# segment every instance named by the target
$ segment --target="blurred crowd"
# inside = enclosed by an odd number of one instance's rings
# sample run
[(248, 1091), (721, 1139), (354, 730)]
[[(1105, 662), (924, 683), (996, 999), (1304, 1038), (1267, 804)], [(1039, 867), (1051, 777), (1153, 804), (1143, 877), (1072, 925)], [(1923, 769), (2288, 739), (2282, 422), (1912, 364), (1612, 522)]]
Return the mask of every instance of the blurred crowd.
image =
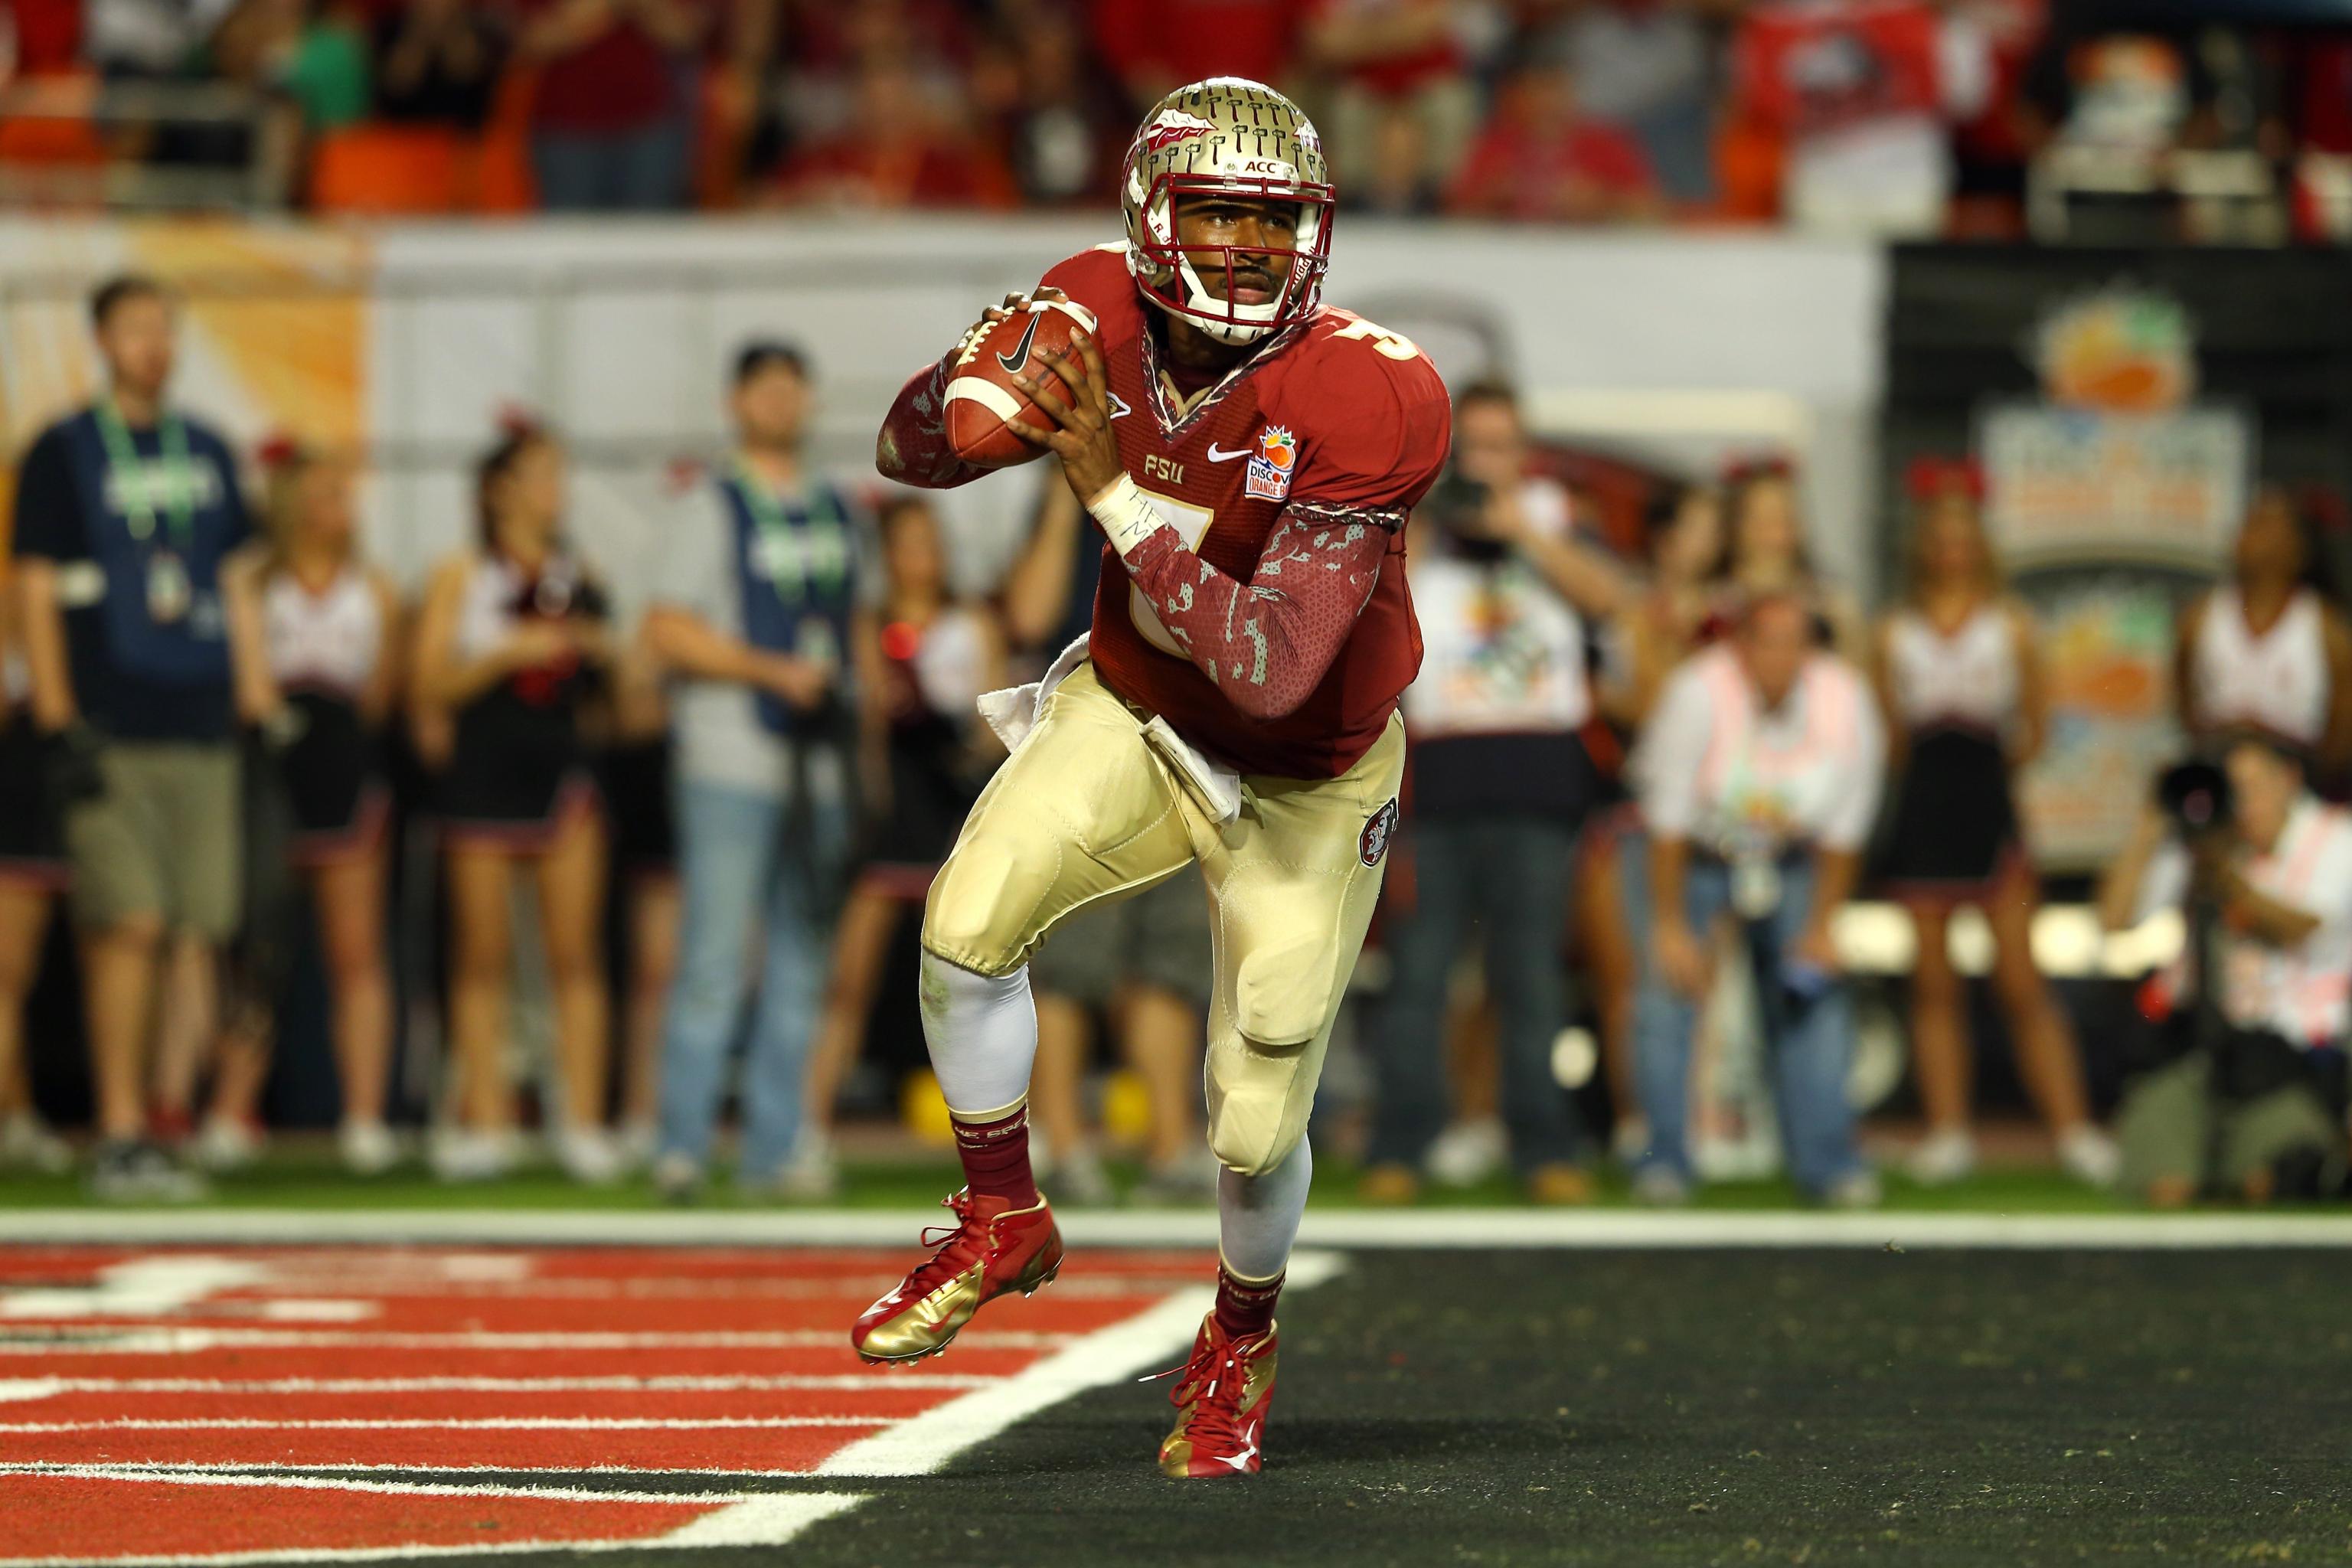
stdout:
[[(94, 1101), (93, 1189), (110, 1198), (183, 1199), (257, 1155), (278, 1019), (305, 952), (323, 971), (348, 1167), (380, 1173), (415, 1152), (392, 1111), (398, 989), (439, 1039), (424, 1155), (450, 1182), (505, 1175), (538, 1137), (566, 1173), (599, 1184), (641, 1169), (680, 1199), (709, 1181), (732, 1106), (734, 1178), (748, 1194), (818, 1200), (839, 1191), (835, 1114), (876, 1021), (912, 1001), (887, 985), (894, 943), (1003, 752), (974, 700), (1044, 666), (1087, 627), (1101, 585), (1101, 543), (1061, 484), (1046, 485), (1008, 574), (983, 597), (962, 596), (929, 497), (828, 479), (804, 451), (818, 369), (790, 342), (750, 341), (715, 379), (735, 437), (724, 460), (679, 477), (643, 560), (588, 560), (569, 542), (562, 437), (520, 416), (484, 437), (470, 539), (406, 598), (360, 548), (346, 462), (288, 441), (240, 454), (170, 396), (178, 321), (169, 294), (135, 275), (109, 281), (90, 305), (106, 390), (41, 434), (17, 469), (0, 722), (0, 1160), (67, 1161), (30, 1103), (25, 1009), (54, 911), (69, 910)], [(2038, 896), (2014, 783), (2049, 729), (2042, 636), (1988, 543), (1979, 473), (1957, 454), (1910, 475), (1899, 584), (1875, 616), (1812, 567), (1799, 476), (1774, 459), (1658, 491), (1633, 551), (1600, 543), (1577, 495), (1547, 471), (1507, 384), (1458, 386), (1454, 461), (1419, 510), (1410, 569), (1426, 655), (1404, 702), (1412, 763), (1376, 940), (1385, 981), (1354, 1016), (1364, 1196), (1410, 1203), (1432, 1178), (1504, 1160), (1536, 1201), (1582, 1202), (1605, 1148), (1646, 1202), (1681, 1203), (1707, 1174), (1694, 1121), (1736, 1036), (1756, 1042), (1754, 1113), (1799, 1189), (1832, 1205), (1877, 1201), (1849, 1085), (1858, 1031), (1838, 921), (1858, 893), (1886, 900), (1912, 926), (1907, 1033), (1923, 1134), (1906, 1157), (1916, 1180), (1950, 1183), (1974, 1169), (1972, 1016), (1949, 937), (1957, 910), (1979, 910), (1991, 937), (1987, 977), (2023, 1087), (2067, 1173), (2160, 1201), (2337, 1193), (2346, 1182), (2345, 1039), (2352, 1029), (2352, 819), (2322, 799), (2352, 764), (2352, 635), (2326, 577), (2313, 497), (2259, 488), (2224, 575), (2179, 623), (2178, 717), (2197, 754), (2161, 777), (2095, 901), (2115, 930), (2171, 910), (2188, 938), (2141, 989), (2114, 1131), (2095, 1121), (2073, 1016), (2035, 964)], [(1110, 1201), (1096, 1058), (1125, 1063), (1147, 1199), (1206, 1199), (1216, 1174), (1198, 1132), (1210, 932), (1199, 888), (1182, 878), (1055, 929), (1038, 955), (1037, 1140), (1057, 1200)], [(394, 986), (389, 927), (402, 837), (426, 844), (425, 980)], [(518, 1066), (521, 990), (546, 1017), (546, 1068), (530, 1092)], [(1566, 1059), (1570, 1017), (1591, 1018), (1599, 1086)]]
[[(2231, 7), (2128, 0), (4, 0), (0, 17), (0, 174), (226, 166), (256, 171), (236, 198), (351, 211), (1092, 207), (1108, 196), (1139, 112), (1175, 84), (1220, 73), (1280, 85), (1308, 108), (1328, 138), (1342, 205), (1357, 212), (1580, 224), (1779, 220), (1813, 231), (1907, 237), (2052, 233), (2076, 195), (2108, 208), (2148, 208), (2172, 231), (2239, 241), (2352, 237), (2352, 29), (2239, 21)], [(78, 188), (123, 201), (134, 187), (117, 178)], [(13, 188), (57, 195), (72, 180), (26, 178)]]

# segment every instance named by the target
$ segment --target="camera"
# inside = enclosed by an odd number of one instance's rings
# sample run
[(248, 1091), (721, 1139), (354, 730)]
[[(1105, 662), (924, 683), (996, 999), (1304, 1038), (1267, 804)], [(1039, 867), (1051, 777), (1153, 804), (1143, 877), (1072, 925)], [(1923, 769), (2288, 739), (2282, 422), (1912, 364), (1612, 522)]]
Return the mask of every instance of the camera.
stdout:
[(1497, 564), (1508, 555), (1508, 547), (1487, 532), (1484, 517), (1493, 493), (1491, 485), (1463, 474), (1458, 466), (1449, 465), (1431, 489), (1422, 507), (1423, 512), (1435, 524), (1454, 556), (1480, 564)]
[(2225, 770), (2211, 762), (2194, 758), (2173, 764), (2160, 775), (2156, 792), (2158, 806), (2179, 833), (2189, 837), (2225, 831), (2234, 825), (2234, 805), (2231, 783)]

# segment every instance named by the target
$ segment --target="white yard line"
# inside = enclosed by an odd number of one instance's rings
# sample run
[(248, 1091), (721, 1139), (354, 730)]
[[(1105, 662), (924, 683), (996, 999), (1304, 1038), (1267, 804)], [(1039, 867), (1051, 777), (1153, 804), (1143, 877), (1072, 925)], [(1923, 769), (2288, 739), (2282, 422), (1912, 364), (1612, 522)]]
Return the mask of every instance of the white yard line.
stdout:
[[(23, 1337), (0, 1337), (0, 1355), (188, 1353), (219, 1348), (535, 1351), (562, 1352), (688, 1349), (835, 1349), (846, 1345), (846, 1330), (702, 1332), (514, 1331), (464, 1331), (446, 1332), (312, 1331), (210, 1327), (187, 1328), (126, 1325), (117, 1330), (78, 1323), (53, 1331), (28, 1327), (15, 1331)], [(1068, 1342), (1070, 1334), (980, 1331), (968, 1342), (984, 1348), (1023, 1350), (1055, 1348)]]
[[(1322, 1247), (1653, 1248), (1772, 1247), (2042, 1248), (2065, 1249), (2352, 1247), (2352, 1214), (2025, 1214), (1933, 1212), (1831, 1213), (1800, 1210), (1552, 1210), (1437, 1207), (1400, 1212), (1309, 1208), (1301, 1242)], [(877, 1247), (917, 1253), (912, 1238), (932, 1211), (787, 1210), (730, 1214), (229, 1210), (194, 1211), (57, 1209), (9, 1214), (0, 1238), (12, 1243), (121, 1245), (169, 1244), (627, 1246)], [(1204, 1210), (1074, 1211), (1056, 1216), (1066, 1241), (1079, 1247), (1212, 1249), (1216, 1243), (1216, 1215)]]
[(310, 1379), (105, 1378), (100, 1377), (0, 1379), (0, 1404), (47, 1399), (68, 1394), (367, 1394), (440, 1393), (541, 1394), (551, 1393), (707, 1393), (818, 1391), (868, 1393), (911, 1389), (972, 1389), (1000, 1381), (983, 1375), (899, 1373), (885, 1377), (869, 1372), (845, 1374), (600, 1376), (526, 1378), (451, 1376)]
[(882, 1416), (684, 1417), (574, 1417), (325, 1418), (199, 1417), (174, 1419), (128, 1418), (68, 1422), (0, 1424), (0, 1434), (33, 1435), (115, 1431), (680, 1431), (876, 1426), (892, 1418)]

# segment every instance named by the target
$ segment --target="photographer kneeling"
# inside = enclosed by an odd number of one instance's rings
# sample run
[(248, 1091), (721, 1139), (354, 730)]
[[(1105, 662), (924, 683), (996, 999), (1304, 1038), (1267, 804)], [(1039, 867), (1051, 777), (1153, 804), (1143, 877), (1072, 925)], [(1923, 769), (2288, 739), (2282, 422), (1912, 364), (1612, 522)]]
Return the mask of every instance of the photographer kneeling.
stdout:
[(2141, 1010), (2157, 1026), (2161, 1060), (2127, 1088), (2118, 1121), (2126, 1185), (2161, 1207), (2184, 1205), (2209, 1190), (2250, 1200), (2334, 1194), (2345, 1178), (2343, 1045), (2352, 1016), (2352, 818), (2323, 803), (2307, 787), (2298, 757), (2279, 739), (2248, 732), (2228, 742), (2220, 766), (2188, 763), (2170, 771), (2100, 889), (2100, 915), (2110, 931), (2169, 907), (2181, 909), (2189, 929), (2184, 955), (2148, 983)]

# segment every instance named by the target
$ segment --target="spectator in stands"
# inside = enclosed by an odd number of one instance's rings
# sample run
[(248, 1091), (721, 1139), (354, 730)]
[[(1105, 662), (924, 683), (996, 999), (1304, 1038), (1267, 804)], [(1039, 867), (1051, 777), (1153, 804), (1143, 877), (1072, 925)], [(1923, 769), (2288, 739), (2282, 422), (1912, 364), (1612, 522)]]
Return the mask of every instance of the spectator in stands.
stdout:
[(0, 85), (11, 80), (67, 73), (77, 69), (83, 59), (84, 0), (11, 0), (0, 8)]
[[(1082, 1095), (1095, 1017), (1110, 1023), (1125, 1062), (1142, 1080), (1150, 1110), (1146, 1176), (1133, 1195), (1147, 1204), (1213, 1200), (1216, 1168), (1201, 1137), (1201, 1069), (1213, 954), (1206, 903), (1198, 886), (1180, 877), (1116, 904), (1080, 914), (1056, 927), (1032, 961), (1040, 1039), (1032, 1085), (1033, 1163), (1039, 1145), (1066, 1202), (1107, 1204), (1116, 1195), (1097, 1146)], [(1013, 642), (1040, 661), (1050, 661), (1087, 633), (1101, 583), (1104, 545), (1065, 485), (1048, 489), (1032, 537), (1006, 579), (1005, 613)]]
[(2325, 563), (2309, 512), (2284, 486), (2270, 485), (2258, 489), (2235, 541), (2231, 575), (2187, 608), (2178, 626), (2175, 688), (2183, 729), (2199, 741), (2248, 727), (2265, 729), (2297, 749), (2324, 778), (2336, 776), (2352, 760), (2352, 627), (2326, 588)]
[[(347, 1170), (367, 1176), (390, 1169), (400, 1152), (385, 1123), (394, 1021), (384, 931), (391, 793), (379, 740), (393, 706), (399, 666), (400, 603), (389, 577), (359, 557), (349, 468), (318, 449), (289, 441), (268, 451), (267, 535), (238, 553), (224, 578), (240, 718), (267, 742), (247, 753), (248, 792), (266, 783), (284, 802), (283, 850), (306, 879), (331, 994), (331, 1034), (343, 1096), (339, 1149)], [(269, 910), (248, 908), (247, 924), (274, 920), (279, 928), (257, 933), (265, 951), (243, 955), (257, 972), (238, 977), (249, 992), (243, 1017), (231, 1017), (234, 1048), (225, 1049), (197, 1154), (212, 1169), (235, 1168), (257, 1154), (274, 1009), (291, 967), (300, 901), (288, 887)], [(268, 868), (256, 868), (247, 904), (260, 906)]]
[(2118, 1122), (2126, 1187), (2161, 1206), (2179, 1206), (2210, 1191), (2258, 1203), (2273, 1197), (2336, 1195), (2345, 1173), (2344, 1049), (2352, 1017), (2352, 821), (2308, 791), (2296, 756), (2273, 735), (2251, 731), (2221, 746), (2225, 770), (2171, 773), (2099, 889), (2100, 917), (2113, 931), (2169, 908), (2188, 914), (2190, 955), (2204, 951), (2208, 966), (2184, 956), (2143, 992), (2142, 1013), (2158, 1020), (2158, 1063), (2127, 1087)]
[(764, 340), (745, 345), (735, 361), (730, 404), (738, 447), (726, 468), (678, 507), (665, 535), (666, 556), (645, 625), (648, 645), (673, 678), (679, 858), (685, 906), (680, 964), (666, 1025), (657, 1184), (674, 1201), (692, 1197), (704, 1177), (745, 992), (752, 931), (761, 928), (757, 1003), (744, 1067), (739, 1184), (754, 1193), (822, 1191), (829, 1180), (821, 1142), (802, 1134), (810, 1033), (823, 1001), (827, 940), (851, 849), (860, 695), (878, 689), (877, 673), (851, 667), (878, 646), (859, 580), (860, 514), (841, 490), (810, 471), (804, 450), (813, 394), (807, 362), (795, 347)]
[(1213, 76), (1234, 75), (1281, 87), (1290, 75), (1299, 46), (1300, 7), (1290, 0), (1096, 0), (1087, 7), (1098, 51), (1129, 97), (1130, 115), (1140, 112), (1176, 87)]
[(542, 205), (552, 211), (676, 209), (688, 204), (693, 128), (690, 57), (703, 40), (709, 19), (704, 0), (519, 0), (522, 16), (516, 38), (518, 57), (536, 68), (532, 157)]
[(663, 668), (642, 636), (644, 584), (660, 574), (657, 560), (624, 595), (625, 626), (610, 681), (610, 742), (598, 761), (601, 784), (611, 821), (613, 879), (619, 898), (615, 962), (621, 986), (618, 1036), (621, 1047), (619, 1133), (623, 1162), (632, 1171), (645, 1169), (657, 1157), (660, 1133), (658, 1110), (666, 1015), (676, 978), (682, 915), (682, 889), (677, 866), (673, 743)]
[(29, 683), (16, 631), (14, 585), (0, 574), (0, 1168), (21, 1167), (54, 1173), (71, 1168), (71, 1152), (43, 1125), (33, 1104), (24, 1015), (38, 973), (53, 904), (68, 884), (68, 871), (59, 814), (49, 794), (41, 738), (26, 701)]
[(2116, 26), (2113, 8), (2085, 7), (2079, 16), (2062, 15), (2028, 64), (2019, 111), (2028, 150), (2036, 152), (2053, 144), (2105, 150), (2127, 158), (2158, 158), (2178, 147), (2211, 145), (2219, 137), (2220, 122), (2214, 108), (2215, 82), (2188, 27), (2158, 25), (2151, 18)]
[(1850, 594), (1820, 577), (1812, 566), (1796, 477), (1786, 461), (1767, 459), (1736, 465), (1728, 477), (1725, 504), (1727, 521), (1722, 555), (1710, 574), (1713, 585), (1713, 620), (1703, 635), (1737, 621), (1745, 603), (1766, 594), (1789, 594), (1809, 606), (1817, 640), (1851, 662), (1860, 663), (1866, 655), (1866, 628), (1859, 605)]
[(515, 421), (477, 467), (478, 543), (437, 563), (426, 589), (413, 654), (417, 698), (447, 715), (455, 732), (437, 790), (450, 932), (448, 1016), (457, 1118), (436, 1140), (432, 1163), (445, 1181), (479, 1181), (504, 1174), (516, 1158), (514, 1095), (507, 1076), (515, 877), (528, 872), (536, 886), (540, 931), (554, 1007), (559, 1103), (550, 1109), (551, 1142), (558, 1162), (575, 1181), (599, 1184), (618, 1175), (618, 1158), (604, 1127), (610, 999), (602, 951), (607, 843), (583, 728), (583, 705), (613, 656), (605, 592), (562, 536), (565, 466), (562, 447), (542, 426)]
[(1714, 983), (1706, 934), (1727, 913), (1737, 922), (1738, 952), (1749, 970), (1770, 1059), (1788, 1168), (1803, 1194), (1838, 1207), (1875, 1203), (1879, 1184), (1859, 1153), (1844, 1084), (1854, 1036), (1850, 1000), (1831, 934), (1832, 919), (1853, 891), (1877, 803), (1885, 743), (1874, 703), (1856, 671), (1817, 647), (1805, 602), (1783, 591), (1749, 600), (1730, 639), (1693, 658), (1668, 680), (1636, 760), (1637, 790), (1650, 840), (1651, 927), (1637, 1006), (1638, 1078), (1652, 1142), (1636, 1181), (1637, 1195), (1653, 1204), (1683, 1202), (1692, 1183), (1687, 1072), (1698, 1006)]
[(1766, 0), (1744, 12), (1735, 44), (1735, 113), (1777, 141), (1783, 158), (1780, 212), (1797, 226), (1832, 233), (1918, 238), (1941, 233), (1954, 181), (1949, 126), (1974, 117), (1992, 87), (1990, 39), (1967, 12), (1925, 0)]
[(1577, 100), (1573, 74), (1559, 61), (1537, 57), (1517, 67), (1502, 83), (1493, 113), (1454, 180), (1445, 203), (1449, 211), (1462, 216), (1575, 223), (1609, 223), (1654, 218), (1664, 210), (1654, 179), (1641, 145), (1620, 127), (1586, 116)]
[(154, 79), (184, 78), (194, 72), (200, 54), (215, 29), (238, 4), (238, 0), (87, 0), (82, 22), (85, 57), (108, 77)]
[(974, 706), (980, 695), (1006, 684), (1002, 630), (988, 610), (953, 599), (948, 554), (938, 519), (925, 492), (900, 490), (883, 502), (877, 518), (886, 585), (868, 666), (880, 671), (880, 723), (872, 730), (882, 753), (866, 758), (865, 795), (880, 805), (870, 815), (863, 864), (840, 914), (818, 1043), (811, 1059), (803, 1148), (793, 1169), (794, 1196), (825, 1197), (838, 1187), (830, 1134), (838, 1087), (858, 1057), (894, 934), (907, 909), (919, 909), (968, 811), (1004, 752)]
[(243, 0), (216, 31), (209, 46), (214, 71), (221, 77), (282, 98), (300, 112), (301, 129), (313, 133), (350, 125), (365, 117), (371, 106), (369, 36), (347, 10), (301, 0)]
[(1645, 0), (1601, 0), (1567, 6), (1565, 15), (1550, 26), (1558, 37), (1535, 41), (1534, 49), (1558, 49), (1571, 65), (1577, 100), (1588, 113), (1622, 128), (1639, 142), (1665, 196), (1679, 204), (1704, 204), (1715, 195), (1714, 139), (1717, 107), (1717, 52), (1708, 20), (1700, 5)]
[(1060, 205), (1105, 200), (1116, 184), (1130, 121), (1118, 89), (1088, 53), (1085, 32), (1072, 13), (1059, 6), (1041, 6), (1028, 13), (1019, 26), (1002, 30), (985, 44), (973, 62), (972, 81), (975, 104), (1018, 188), (1020, 198), (1027, 205)]
[(812, 146), (784, 166), (775, 194), (778, 200), (793, 205), (890, 209), (912, 207), (1007, 206), (1015, 199), (1011, 177), (990, 148), (975, 143), (921, 99), (916, 77), (901, 61), (882, 58), (862, 68), (853, 123), (845, 133)]
[(1979, 513), (1979, 479), (1972, 466), (1927, 460), (1912, 474), (1914, 510), (1906, 600), (1879, 622), (1874, 664), (1898, 776), (1881, 874), (1913, 918), (1917, 954), (1911, 982), (1914, 1068), (1928, 1132), (1909, 1161), (1913, 1178), (1929, 1185), (1957, 1182), (1975, 1168), (1969, 1107), (1973, 1073), (1964, 984), (1950, 958), (1948, 924), (1956, 908), (1975, 905), (1993, 936), (1992, 986), (2005, 1014), (2020, 1076), (2054, 1135), (2062, 1165), (2081, 1181), (2102, 1187), (2115, 1179), (2115, 1146), (2091, 1121), (2079, 1053), (2068, 1021), (2033, 961), (2032, 930), (2040, 889), (2017, 810), (2012, 779), (2039, 752), (2049, 719), (2038, 631), (2028, 608), (2007, 592)]
[[(1603, 691), (1612, 719), (1625, 731), (1638, 738), (1667, 679), (1699, 644), (1715, 608), (1711, 574), (1723, 553), (1722, 495), (1712, 486), (1692, 485), (1663, 497), (1649, 519), (1650, 574), (1643, 594), (1621, 605), (1612, 631), (1624, 666), (1622, 682)], [(1591, 961), (1590, 977), (1615, 1124), (1612, 1135), (1612, 1154), (1629, 1166), (1648, 1148), (1648, 1131), (1635, 1087), (1633, 1026), (1639, 975), (1634, 950), (1649, 930), (1648, 847), (1636, 801), (1609, 813), (1587, 837), (1589, 876), (1580, 935)]]
[(443, 125), (464, 131), (478, 131), (488, 118), (509, 42), (499, 17), (467, 0), (409, 0), (408, 4), (380, 11), (374, 36), (376, 113), (395, 122)]
[(1332, 78), (1325, 120), (1337, 186), (1351, 199), (1390, 212), (1430, 211), (1461, 160), (1475, 125), (1479, 100), (1455, 37), (1455, 8), (1445, 0), (1315, 0), (1307, 6), (1302, 55), (1306, 67)]
[(1387, 901), (1391, 981), (1381, 1029), (1377, 1110), (1362, 1191), (1371, 1201), (1405, 1202), (1418, 1196), (1421, 1165), (1445, 1121), (1444, 1022), (1454, 961), (1475, 921), (1483, 932), (1486, 982), (1499, 1011), (1500, 1107), (1518, 1174), (1537, 1202), (1576, 1203), (1590, 1197), (1573, 1113), (1551, 1070), (1552, 1042), (1569, 1020), (1560, 956), (1577, 837), (1598, 793), (1598, 777), (1579, 734), (1595, 710), (1587, 674), (1587, 617), (1610, 617), (1630, 602), (1630, 586), (1611, 562), (1575, 542), (1570, 496), (1559, 482), (1533, 472), (1516, 394), (1499, 383), (1478, 383), (1456, 395), (1454, 469), (1421, 508), (1438, 542), (1412, 557), (1412, 586), (1425, 645), (1421, 676), (1405, 693), (1403, 712), (1412, 744), (1405, 844), (1412, 858), (1412, 895)]
[(161, 954), (171, 933), (186, 932), (216, 947), (233, 932), (239, 905), (236, 763), (226, 620), (219, 595), (220, 564), (250, 531), (229, 448), (214, 431), (165, 403), (174, 362), (176, 324), (173, 301), (152, 279), (126, 275), (102, 284), (90, 305), (108, 387), (92, 405), (46, 429), (19, 469), (13, 541), (33, 719), (44, 740), (44, 771), (64, 811), (101, 1139), (90, 1177), (103, 1199), (173, 1202), (201, 1195), (202, 1184), (146, 1137), (145, 1073)]

